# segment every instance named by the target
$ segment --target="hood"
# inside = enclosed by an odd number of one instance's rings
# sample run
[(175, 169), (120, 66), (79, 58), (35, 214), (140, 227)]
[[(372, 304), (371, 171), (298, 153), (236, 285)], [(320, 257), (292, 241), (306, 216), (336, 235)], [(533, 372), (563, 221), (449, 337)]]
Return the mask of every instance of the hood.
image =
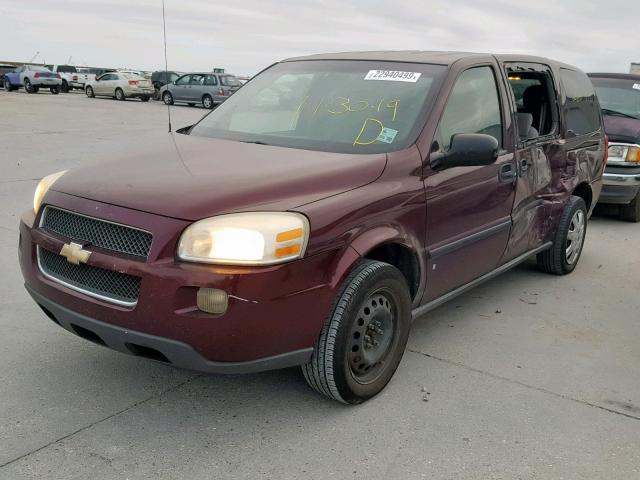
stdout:
[(634, 143), (640, 143), (640, 120), (618, 116), (604, 115), (605, 132), (609, 136), (609, 140), (613, 142)]
[(143, 150), (133, 151), (70, 170), (51, 187), (56, 191), (101, 202), (161, 215), (191, 221), (233, 211), (283, 211), (353, 189), (372, 182), (382, 174), (386, 164), (386, 154), (360, 155), (320, 152), (254, 144), (177, 134), (164, 134)]

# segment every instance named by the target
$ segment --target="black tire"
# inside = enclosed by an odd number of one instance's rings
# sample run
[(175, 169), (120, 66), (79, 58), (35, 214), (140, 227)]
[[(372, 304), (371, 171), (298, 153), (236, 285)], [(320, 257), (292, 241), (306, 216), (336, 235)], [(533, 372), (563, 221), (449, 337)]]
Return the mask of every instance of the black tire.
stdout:
[(310, 361), (301, 367), (307, 383), (322, 395), (346, 404), (358, 404), (376, 395), (387, 385), (397, 368), (403, 356), (411, 324), (411, 300), (406, 280), (398, 269), (386, 263), (366, 259), (356, 266), (342, 286), (314, 348)]
[(61, 91), (64, 93), (68, 93), (70, 90), (69, 85), (66, 80), (63, 80), (62, 83), (61, 87)]
[[(568, 201), (562, 214), (558, 228), (551, 248), (537, 255), (537, 263), (539, 268), (543, 271), (557, 275), (564, 275), (572, 272), (575, 268), (580, 258), (586, 237), (588, 214), (585, 202), (582, 198), (575, 196), (571, 196)], [(579, 219), (580, 215), (582, 219), (582, 227), (579, 227)]]
[(159, 88), (155, 88), (154, 91), (152, 99), (156, 101), (160, 100), (160, 93)]
[(30, 94), (35, 92), (34, 88), (28, 78), (25, 78), (24, 83), (24, 88), (26, 92)]
[(38, 93), (40, 89), (40, 87), (32, 87), (33, 91), (33, 93)]
[(50, 88), (50, 92), (55, 95), (59, 94), (61, 90), (60, 86), (55, 86)]
[(93, 89), (91, 86), (87, 86), (85, 92), (87, 97), (90, 98), (95, 98), (95, 94)]
[(165, 91), (162, 96), (162, 98), (163, 102), (167, 105), (173, 105), (174, 101), (173, 97), (171, 93), (167, 91)]
[(207, 94), (205, 94), (202, 99), (202, 104), (204, 108), (208, 109), (212, 109), (214, 108), (214, 104), (213, 100), (211, 96)]
[(150, 97), (146, 97), (147, 96), (143, 97), (140, 97), (140, 100), (143, 102), (148, 102), (150, 99)]
[(620, 206), (620, 219), (626, 221), (635, 223), (640, 222), (640, 191), (633, 200), (629, 204)]
[(4, 82), (4, 87), (6, 91), (10, 92), (14, 90), (14, 89), (11, 84), (9, 79), (5, 77)]
[(115, 96), (116, 100), (121, 101), (125, 101), (126, 99), (125, 95), (122, 89), (120, 88), (116, 88), (115, 91)]

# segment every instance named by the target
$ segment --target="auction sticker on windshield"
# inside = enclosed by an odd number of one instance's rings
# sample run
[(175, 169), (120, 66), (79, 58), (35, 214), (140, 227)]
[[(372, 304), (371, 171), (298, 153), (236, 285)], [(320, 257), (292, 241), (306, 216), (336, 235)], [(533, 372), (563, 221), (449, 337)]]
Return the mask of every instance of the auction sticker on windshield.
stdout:
[(416, 83), (422, 74), (418, 72), (392, 71), (384, 70), (370, 70), (365, 76), (364, 80), (372, 80), (395, 81), (407, 82)]

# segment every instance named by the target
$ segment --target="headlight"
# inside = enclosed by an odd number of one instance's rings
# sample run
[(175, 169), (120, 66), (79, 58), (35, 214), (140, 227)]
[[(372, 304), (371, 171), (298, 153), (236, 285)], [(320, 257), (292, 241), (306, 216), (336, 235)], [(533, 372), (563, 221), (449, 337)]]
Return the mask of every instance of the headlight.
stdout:
[(54, 173), (47, 176), (42, 179), (39, 183), (35, 191), (33, 205), (34, 213), (37, 214), (40, 208), (42, 201), (44, 197), (47, 192), (56, 181), (67, 172), (66, 169), (65, 171)]
[(188, 227), (181, 236), (178, 247), (178, 257), (185, 261), (223, 264), (246, 265), (268, 265), (281, 263), (302, 257), (306, 248), (309, 232), (309, 221), (301, 214), (286, 212), (255, 212), (223, 215), (199, 221)]
[(608, 163), (615, 165), (624, 165), (637, 166), (640, 162), (640, 145), (618, 144), (614, 144), (609, 146), (609, 156)]

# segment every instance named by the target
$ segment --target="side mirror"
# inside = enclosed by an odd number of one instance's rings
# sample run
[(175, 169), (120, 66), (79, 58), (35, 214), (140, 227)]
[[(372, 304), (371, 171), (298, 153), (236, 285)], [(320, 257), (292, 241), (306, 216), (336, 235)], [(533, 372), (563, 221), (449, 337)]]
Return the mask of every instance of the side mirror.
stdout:
[(452, 137), (450, 148), (445, 152), (433, 152), (430, 157), (431, 168), (434, 170), (443, 170), (449, 168), (460, 166), (480, 166), (489, 165), (495, 162), (498, 156), (499, 145), (497, 139), (492, 136), (484, 134), (457, 134)]

